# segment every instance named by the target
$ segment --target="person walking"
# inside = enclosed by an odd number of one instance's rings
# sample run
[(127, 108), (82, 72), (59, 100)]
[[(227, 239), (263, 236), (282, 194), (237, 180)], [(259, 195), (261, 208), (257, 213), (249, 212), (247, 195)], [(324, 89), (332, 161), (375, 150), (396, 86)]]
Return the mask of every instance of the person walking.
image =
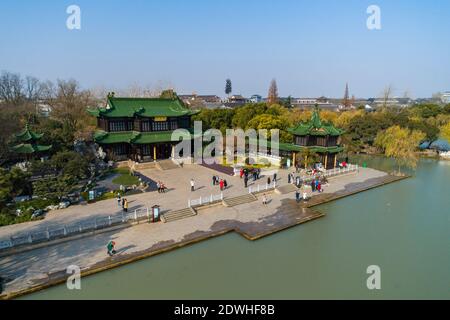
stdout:
[(241, 168), (239, 173), (241, 180), (243, 177), (244, 173), (244, 169), (242, 168)]
[(157, 181), (157, 188), (159, 194), (161, 192), (160, 181)]
[(303, 201), (306, 202), (307, 200), (307, 193), (305, 189), (303, 192)]
[(222, 178), (219, 183), (220, 190), (223, 191), (224, 187), (224, 181)]
[(125, 212), (128, 212), (128, 201), (129, 200), (125, 199), (123, 209)]
[(295, 195), (296, 199), (297, 204), (300, 200), (300, 193), (299, 189), (296, 189)]
[(321, 193), (322, 191), (321, 184), (322, 183), (318, 182), (317, 187), (318, 192)]
[(166, 189), (166, 187), (164, 183), (162, 182), (160, 182), (161, 193), (165, 193)]
[(273, 176), (273, 181), (275, 181), (276, 183), (277, 179), (277, 173), (274, 173)]
[(270, 185), (271, 181), (270, 177), (268, 177), (267, 180), (267, 185)]
[(262, 200), (262, 204), (265, 205), (267, 205), (268, 202), (266, 194), (263, 194)]
[(120, 193), (117, 193), (117, 199), (116, 197), (118, 205), (120, 208), (121, 204), (121, 197)]
[(227, 189), (228, 184), (226, 179), (223, 180), (224, 185), (224, 189)]
[(291, 184), (291, 175), (292, 174), (288, 173), (288, 184)]
[(123, 196), (121, 202), (122, 210), (124, 208), (125, 200), (125, 199)]
[(212, 178), (213, 186), (217, 185), (216, 184), (216, 178), (215, 174)]
[(116, 253), (115, 248), (115, 242), (113, 241), (109, 241), (107, 245), (107, 254), (110, 256), (114, 255)]
[(195, 183), (194, 179), (191, 178), (190, 183), (191, 188), (191, 192), (193, 192), (195, 189)]
[(244, 178), (244, 185), (246, 189), (247, 187), (248, 182), (248, 178), (246, 175)]

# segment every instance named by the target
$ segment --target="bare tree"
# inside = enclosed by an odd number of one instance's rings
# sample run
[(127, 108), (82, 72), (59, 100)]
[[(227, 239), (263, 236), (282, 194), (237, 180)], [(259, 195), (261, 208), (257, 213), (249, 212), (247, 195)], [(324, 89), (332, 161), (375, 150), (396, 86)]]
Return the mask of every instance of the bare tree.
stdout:
[(388, 85), (383, 91), (382, 95), (383, 103), (382, 105), (383, 109), (387, 108), (393, 91), (393, 89), (392, 85)]
[(23, 101), (24, 97), (24, 85), (23, 81), (20, 76), (20, 74), (11, 73), (4, 70), (0, 76), (0, 99), (7, 103), (15, 105), (19, 104)]

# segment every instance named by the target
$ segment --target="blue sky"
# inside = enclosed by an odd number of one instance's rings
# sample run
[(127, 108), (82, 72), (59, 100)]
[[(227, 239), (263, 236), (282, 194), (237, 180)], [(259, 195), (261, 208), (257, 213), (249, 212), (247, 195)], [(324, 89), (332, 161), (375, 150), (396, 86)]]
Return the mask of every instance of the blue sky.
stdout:
[[(343, 96), (345, 83), (349, 81), (350, 93), (359, 97), (379, 96), (384, 87), (391, 84), (396, 95), (402, 96), (406, 90), (414, 97), (429, 97), (433, 92), (450, 90), (450, 0), (400, 0), (339, 0), (291, 1), (239, 0), (163, 0), (144, 1), (140, 0), (68, 0), (0, 0), (0, 70), (6, 70), (50, 80), (74, 78), (84, 87), (126, 88), (133, 83), (149, 86), (172, 84), (179, 93), (224, 94), (225, 79), (229, 77), (233, 83), (233, 93), (266, 95), (270, 80), (276, 78), (281, 96)], [(367, 6), (375, 4), (381, 8), (382, 30), (371, 31), (366, 28)], [(66, 8), (74, 3), (81, 8), (81, 30), (67, 30), (66, 25)]]

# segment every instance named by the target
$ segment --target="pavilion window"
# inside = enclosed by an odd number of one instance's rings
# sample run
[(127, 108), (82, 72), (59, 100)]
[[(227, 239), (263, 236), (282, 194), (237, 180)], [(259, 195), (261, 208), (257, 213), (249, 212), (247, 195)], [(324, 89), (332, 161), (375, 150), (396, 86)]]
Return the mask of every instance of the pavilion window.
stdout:
[(142, 122), (141, 123), (141, 131), (144, 132), (150, 132), (151, 130), (151, 121), (144, 121)]
[(127, 146), (124, 144), (117, 144), (113, 146), (112, 149), (114, 155), (125, 155), (127, 152)]
[(308, 140), (306, 136), (296, 136), (296, 139), (295, 144), (299, 145), (300, 146), (306, 146), (307, 144), (307, 140)]
[(172, 119), (170, 122), (170, 130), (174, 130), (178, 129), (178, 123), (176, 119)]
[(153, 150), (152, 146), (149, 144), (147, 144), (142, 146), (142, 154), (145, 156), (151, 155)]
[(127, 124), (127, 122), (125, 121), (110, 121), (109, 124), (109, 131), (113, 132), (124, 131), (128, 131)]
[(317, 137), (317, 142), (316, 142), (318, 146), (326, 146), (326, 137)]
[(328, 140), (328, 146), (336, 146), (337, 144), (337, 138), (339, 137), (334, 136), (330, 136)]
[(161, 122), (152, 122), (152, 131), (168, 131), (169, 129), (169, 123), (167, 121), (163, 121)]

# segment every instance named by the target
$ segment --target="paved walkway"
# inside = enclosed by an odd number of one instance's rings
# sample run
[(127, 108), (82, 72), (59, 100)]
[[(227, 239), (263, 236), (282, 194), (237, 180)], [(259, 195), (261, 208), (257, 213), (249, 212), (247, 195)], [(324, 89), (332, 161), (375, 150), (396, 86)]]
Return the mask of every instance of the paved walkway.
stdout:
[[(116, 264), (118, 265), (187, 243), (197, 241), (232, 230), (238, 231), (249, 239), (254, 239), (284, 228), (319, 217), (320, 214), (295, 203), (293, 193), (279, 195), (271, 192), (268, 196), (269, 204), (263, 205), (260, 198), (255, 202), (229, 208), (220, 205), (200, 210), (198, 215), (185, 219), (167, 223), (144, 224), (81, 239), (0, 258), (0, 274), (4, 279), (4, 293), (14, 293), (34, 286), (47, 285), (65, 278), (66, 267), (74, 264), (80, 266), (82, 270), (100, 270)], [(364, 168), (357, 174), (351, 174), (331, 179), (323, 194), (313, 197), (319, 197), (325, 194), (341, 196), (342, 192), (350, 187), (352, 192), (369, 188), (379, 182), (388, 181), (390, 177), (379, 171)], [(111, 239), (116, 240), (118, 253), (115, 257), (111, 258), (106, 255), (105, 245)]]
[[(232, 197), (248, 193), (248, 191), (244, 186), (243, 180), (238, 177), (226, 176), (218, 172), (199, 165), (185, 165), (184, 167), (170, 170), (163, 171), (156, 169), (148, 169), (142, 170), (139, 172), (155, 182), (159, 180), (163, 182), (168, 189), (166, 193), (161, 194), (156, 191), (148, 192), (125, 197), (129, 200), (129, 211), (131, 212), (136, 209), (151, 207), (156, 204), (161, 206), (161, 212), (182, 209), (188, 207), (188, 200), (207, 196), (220, 194), (220, 190), (218, 185), (212, 186), (212, 176), (217, 175), (226, 179), (229, 187), (223, 191), (224, 197)], [(109, 199), (90, 204), (71, 206), (65, 209), (50, 211), (43, 220), (27, 222), (8, 226), (0, 227), (0, 239), (6, 238), (15, 235), (38, 231), (74, 223), (88, 219), (99, 218), (121, 213), (121, 209), (118, 205), (116, 199)], [(278, 184), (287, 184), (287, 170), (280, 170), (278, 174), (279, 179)], [(195, 181), (195, 192), (190, 192), (190, 180), (192, 177)], [(262, 177), (258, 180), (258, 184), (265, 185), (268, 177)], [(254, 185), (254, 181), (249, 181), (248, 186)], [(156, 190), (156, 185), (151, 187)]]

